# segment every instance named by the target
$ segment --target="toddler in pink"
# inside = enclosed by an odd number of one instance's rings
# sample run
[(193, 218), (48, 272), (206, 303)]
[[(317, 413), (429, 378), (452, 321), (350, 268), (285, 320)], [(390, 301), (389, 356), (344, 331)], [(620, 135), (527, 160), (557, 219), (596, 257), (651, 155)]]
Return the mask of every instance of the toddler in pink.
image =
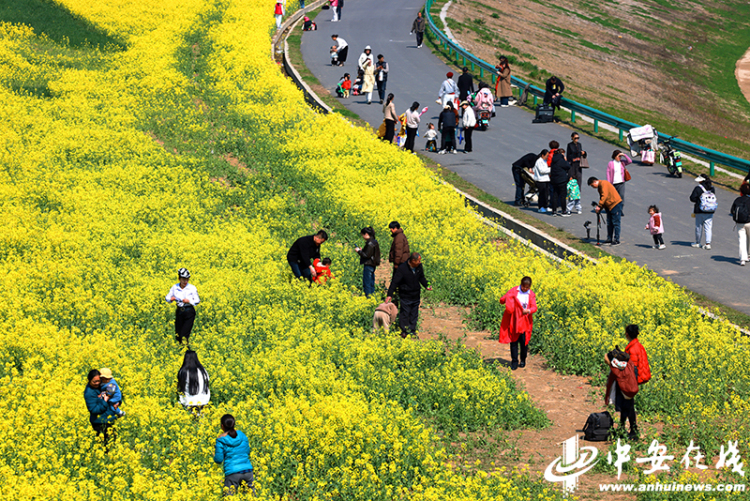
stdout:
[(658, 249), (666, 249), (663, 238), (664, 229), (662, 216), (657, 206), (651, 205), (648, 210), (650, 217), (649, 221), (645, 229), (649, 230), (653, 238), (654, 244), (653, 248)]

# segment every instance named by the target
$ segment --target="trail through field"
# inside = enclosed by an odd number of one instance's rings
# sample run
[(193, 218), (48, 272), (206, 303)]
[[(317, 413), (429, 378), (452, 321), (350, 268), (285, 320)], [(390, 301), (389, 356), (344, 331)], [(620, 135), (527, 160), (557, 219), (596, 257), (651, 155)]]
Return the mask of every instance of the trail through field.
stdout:
[[(592, 387), (587, 378), (571, 375), (559, 375), (549, 366), (543, 356), (530, 354), (527, 359), (527, 367), (512, 372), (513, 376), (522, 388), (526, 390), (538, 408), (544, 411), (552, 423), (548, 428), (541, 430), (515, 430), (509, 433), (517, 448), (519, 460), (511, 461), (503, 457), (497, 458), (497, 463), (504, 466), (527, 466), (530, 471), (543, 475), (547, 466), (562, 454), (562, 443), (574, 435), (582, 436), (581, 430), (589, 413), (603, 411), (601, 389)], [(466, 347), (476, 349), (486, 363), (497, 362), (509, 367), (511, 359), (509, 345), (497, 343), (497, 331), (470, 331), (463, 322), (469, 308), (441, 305), (436, 307), (428, 306), (420, 309), (420, 329), (419, 336), (421, 340), (438, 339), (441, 334), (453, 341), (463, 339)], [(580, 500), (601, 499), (598, 484), (616, 482), (616, 475), (589, 472), (580, 477), (576, 495)], [(608, 449), (608, 442), (585, 442), (581, 445), (594, 446), (604, 455)], [(634, 500), (635, 495), (609, 494), (607, 499), (618, 500)]]
[(739, 87), (746, 99), (750, 102), (750, 48), (745, 53), (742, 58), (737, 61), (735, 74)]

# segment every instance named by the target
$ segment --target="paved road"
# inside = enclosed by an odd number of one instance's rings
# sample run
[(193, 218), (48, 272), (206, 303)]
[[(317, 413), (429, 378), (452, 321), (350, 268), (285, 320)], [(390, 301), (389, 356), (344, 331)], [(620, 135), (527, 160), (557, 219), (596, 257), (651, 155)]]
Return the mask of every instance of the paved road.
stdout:
[[(662, 275), (705, 296), (750, 314), (750, 298), (747, 285), (750, 267), (739, 267), (737, 234), (728, 211), (736, 195), (728, 190), (718, 189), (719, 209), (714, 218), (712, 250), (695, 249), (690, 246), (694, 238), (693, 205), (688, 198), (696, 184), (693, 178), (674, 179), (668, 176), (663, 165), (643, 166), (636, 163), (629, 170), (634, 178), (627, 184), (620, 246), (604, 249), (609, 252), (647, 266)], [(305, 33), (302, 42), (303, 57), (307, 65), (326, 88), (333, 90), (345, 71), (356, 76), (356, 61), (366, 45), (372, 45), (374, 55), (382, 53), (390, 66), (387, 90), (394, 93), (397, 112), (402, 113), (414, 101), (430, 108), (422, 119), (421, 135), (428, 121), (437, 122), (439, 107), (435, 101), (440, 85), (450, 69), (426, 47), (417, 50), (414, 36), (409, 35), (412, 22), (422, 4), (405, 0), (348, 0), (345, 5), (341, 21), (332, 24), (329, 10), (317, 16), (318, 31)], [(499, 108), (487, 132), (474, 132), (474, 153), (451, 155), (428, 154), (444, 166), (485, 191), (508, 203), (513, 203), (515, 190), (511, 169), (512, 162), (529, 152), (540, 152), (553, 138), (566, 147), (572, 131), (569, 127), (555, 124), (531, 124), (532, 114), (514, 107)], [(583, 239), (586, 234), (582, 224), (587, 220), (596, 221), (595, 215), (586, 208), (599, 197), (593, 188), (585, 186), (581, 189), (584, 214), (565, 218), (539, 214), (533, 209), (527, 209), (535, 216)], [(584, 172), (584, 182), (588, 175), (606, 179), (605, 169), (614, 149), (612, 145), (581, 134), (581, 143), (588, 153), (592, 168)], [(666, 250), (653, 250), (651, 236), (644, 228), (648, 220), (647, 207), (652, 204), (658, 205), (664, 217)], [(354, 96), (344, 101), (345, 106), (376, 127), (383, 121), (382, 107), (375, 101), (368, 107), (363, 96)], [(345, 38), (350, 45), (349, 60), (344, 68), (330, 66), (329, 51), (333, 32)], [(417, 145), (423, 148), (424, 140), (417, 138)]]

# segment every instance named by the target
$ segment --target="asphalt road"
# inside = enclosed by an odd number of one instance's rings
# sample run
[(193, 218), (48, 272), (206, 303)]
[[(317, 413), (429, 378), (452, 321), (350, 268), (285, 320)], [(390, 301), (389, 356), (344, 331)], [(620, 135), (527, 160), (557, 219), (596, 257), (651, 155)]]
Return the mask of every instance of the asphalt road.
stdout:
[[(750, 315), (750, 298), (745, 280), (750, 276), (750, 266), (739, 267), (738, 240), (733, 221), (728, 213), (736, 194), (717, 187), (719, 208), (714, 217), (712, 250), (693, 249), (695, 220), (691, 217), (693, 206), (688, 197), (697, 183), (689, 175), (679, 179), (668, 177), (665, 166), (642, 166), (636, 162), (628, 168), (633, 178), (627, 183), (620, 246), (603, 248), (609, 252), (646, 266), (672, 281)], [(357, 59), (366, 45), (371, 45), (374, 55), (383, 54), (390, 67), (387, 91), (394, 93), (397, 112), (402, 113), (415, 101), (430, 109), (422, 118), (420, 136), (425, 133), (427, 121), (436, 123), (440, 108), (436, 101), (438, 91), (447, 71), (454, 71), (432, 53), (426, 45), (421, 50), (416, 47), (415, 37), (408, 33), (422, 3), (402, 0), (348, 0), (345, 5), (340, 22), (332, 23), (329, 9), (317, 16), (318, 31), (305, 33), (302, 40), (302, 52), (305, 63), (325, 87), (333, 91), (344, 71), (356, 76)], [(500, 109), (499, 105), (487, 131), (474, 133), (474, 152), (467, 154), (428, 155), (472, 184), (508, 203), (513, 204), (515, 191), (511, 164), (526, 153), (542, 151), (553, 138), (564, 147), (570, 140), (571, 128), (556, 124), (532, 124), (532, 114), (514, 107)], [(536, 208), (524, 209), (536, 217), (583, 239), (586, 235), (583, 223), (588, 220), (596, 223), (596, 215), (590, 210), (591, 201), (599, 199), (595, 189), (585, 186), (581, 188), (584, 213), (565, 218), (536, 213)], [(581, 141), (592, 167), (584, 172), (584, 180), (590, 176), (606, 179), (605, 169), (615, 146), (581, 134)], [(373, 105), (367, 105), (364, 96), (353, 96), (342, 102), (377, 129), (383, 119), (382, 106), (378, 104), (376, 90)], [(644, 228), (648, 220), (647, 207), (657, 204), (664, 217), (666, 250), (654, 250), (650, 233)], [(329, 51), (332, 33), (340, 34), (350, 45), (348, 60), (344, 68), (330, 66)], [(424, 140), (417, 137), (417, 147), (424, 148)], [(602, 236), (606, 236), (606, 227), (602, 227)], [(572, 96), (576, 89), (568, 89)]]

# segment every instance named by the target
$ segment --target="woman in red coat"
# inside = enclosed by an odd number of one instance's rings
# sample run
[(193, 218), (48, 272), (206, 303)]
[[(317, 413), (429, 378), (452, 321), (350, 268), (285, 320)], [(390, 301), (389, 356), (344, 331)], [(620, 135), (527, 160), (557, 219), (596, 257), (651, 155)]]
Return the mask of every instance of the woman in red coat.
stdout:
[[(511, 357), (511, 369), (516, 370), (519, 366), (523, 368), (526, 364), (527, 350), (533, 328), (533, 315), (537, 310), (536, 297), (534, 292), (530, 290), (532, 279), (527, 276), (522, 278), (520, 286), (513, 287), (500, 299), (500, 303), (506, 305), (506, 309), (503, 315), (499, 333), (499, 343), (510, 343)], [(521, 359), (519, 364), (518, 355), (520, 345)]]

